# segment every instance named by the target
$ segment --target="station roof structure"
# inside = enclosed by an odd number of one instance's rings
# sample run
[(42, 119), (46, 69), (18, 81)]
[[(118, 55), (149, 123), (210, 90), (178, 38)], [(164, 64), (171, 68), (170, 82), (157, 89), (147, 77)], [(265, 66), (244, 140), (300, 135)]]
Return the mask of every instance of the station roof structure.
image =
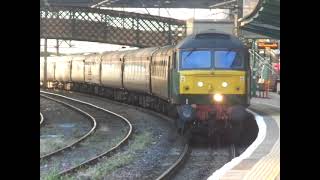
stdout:
[[(212, 8), (233, 9), (238, 2), (235, 0), (40, 0), (40, 5), (53, 5), (66, 6), (89, 7), (98, 7), (131, 8), (200, 8), (207, 9)], [(255, 33), (264, 36), (276, 39), (280, 39), (280, 0), (258, 0), (257, 5), (253, 12), (240, 19), (239, 20), (241, 30), (251, 33)]]
[(211, 6), (216, 4), (219, 3), (225, 2), (231, 0), (40, 0), (41, 5), (42, 4), (62, 5), (71, 6), (69, 5), (91, 7), (96, 6), (105, 7), (109, 7), (134, 8), (203, 8), (207, 9)]
[(240, 27), (243, 30), (252, 32), (267, 36), (276, 39), (280, 39), (280, 0), (260, 0), (257, 5), (257, 6), (253, 12), (247, 16), (239, 20), (241, 24)]

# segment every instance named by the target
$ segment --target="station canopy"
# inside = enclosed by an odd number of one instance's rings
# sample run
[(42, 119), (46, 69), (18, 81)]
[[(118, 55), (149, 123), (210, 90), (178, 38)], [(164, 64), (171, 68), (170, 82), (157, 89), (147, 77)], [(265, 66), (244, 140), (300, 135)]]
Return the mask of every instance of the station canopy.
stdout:
[[(200, 8), (207, 9), (214, 8), (231, 9), (238, 2), (235, 0), (40, 0), (40, 5), (78, 6), (87, 7), (131, 8)], [(280, 0), (246, 0), (242, 2), (247, 2), (255, 4), (252, 12), (246, 15), (240, 19), (240, 29), (242, 29), (244, 33), (248, 34), (247, 37), (252, 36), (249, 34), (255, 33), (259, 34), (260, 36), (273, 38), (278, 39), (280, 38)]]
[(136, 8), (203, 8), (208, 9), (213, 5), (231, 0), (40, 0), (40, 4), (42, 5), (44, 4), (48, 5), (53, 4), (51, 5), (80, 6), (90, 7), (95, 6), (105, 7), (109, 7)]
[(252, 13), (240, 19), (241, 24), (240, 27), (242, 30), (256, 33), (270, 37), (276, 39), (280, 39), (280, 0), (259, 0), (259, 1), (256, 7)]

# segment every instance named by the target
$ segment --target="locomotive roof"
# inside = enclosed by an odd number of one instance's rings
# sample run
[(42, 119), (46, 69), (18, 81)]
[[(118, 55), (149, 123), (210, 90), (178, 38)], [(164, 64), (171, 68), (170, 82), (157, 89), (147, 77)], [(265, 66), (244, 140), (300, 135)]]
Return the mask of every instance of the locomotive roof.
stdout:
[(180, 49), (199, 48), (225, 48), (229, 49), (233, 48), (237, 48), (241, 49), (246, 47), (245, 46), (237, 37), (226, 33), (220, 32), (213, 31), (215, 32), (203, 32), (195, 34), (190, 35), (188, 36), (179, 43), (177, 44), (176, 48)]

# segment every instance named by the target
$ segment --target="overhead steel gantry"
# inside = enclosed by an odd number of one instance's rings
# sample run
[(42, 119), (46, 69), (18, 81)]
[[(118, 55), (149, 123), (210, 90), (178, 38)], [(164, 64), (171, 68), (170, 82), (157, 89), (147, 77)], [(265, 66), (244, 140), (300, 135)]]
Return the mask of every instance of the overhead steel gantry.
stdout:
[(40, 0), (40, 4), (60, 5), (67, 6), (69, 5), (85, 7), (103, 7), (128, 8), (202, 8), (206, 9), (210, 6), (215, 4), (218, 3), (224, 2), (230, 0)]
[(259, 1), (255, 9), (252, 13), (247, 16), (242, 18), (243, 19), (239, 19), (240, 25), (240, 29), (260, 34), (276, 39), (280, 39), (280, 0), (259, 0)]
[(85, 7), (63, 6), (42, 6), (40, 9), (40, 38), (51, 39), (76, 40), (107, 43), (140, 47), (162, 46), (176, 43), (186, 36), (186, 21), (157, 16), (121, 11), (107, 10)]

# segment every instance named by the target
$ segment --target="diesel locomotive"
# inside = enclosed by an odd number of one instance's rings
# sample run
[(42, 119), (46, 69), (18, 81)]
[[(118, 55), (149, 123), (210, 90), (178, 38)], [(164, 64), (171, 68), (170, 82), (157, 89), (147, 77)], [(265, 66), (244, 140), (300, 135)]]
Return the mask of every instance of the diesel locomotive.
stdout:
[[(203, 32), (188, 36), (176, 45), (120, 51), (97, 53), (86, 55), (76, 55), (47, 58), (47, 80), (49, 86), (62, 88), (70, 90), (91, 93), (119, 101), (147, 108), (175, 117), (177, 129), (181, 133), (197, 131), (205, 132), (208, 136), (227, 131), (233, 132), (233, 136), (237, 137), (241, 131), (242, 123), (246, 116), (246, 109), (250, 102), (250, 70), (248, 49), (238, 38), (228, 34), (217, 32)], [(40, 84), (43, 85), (44, 71), (44, 59), (40, 58)]]

